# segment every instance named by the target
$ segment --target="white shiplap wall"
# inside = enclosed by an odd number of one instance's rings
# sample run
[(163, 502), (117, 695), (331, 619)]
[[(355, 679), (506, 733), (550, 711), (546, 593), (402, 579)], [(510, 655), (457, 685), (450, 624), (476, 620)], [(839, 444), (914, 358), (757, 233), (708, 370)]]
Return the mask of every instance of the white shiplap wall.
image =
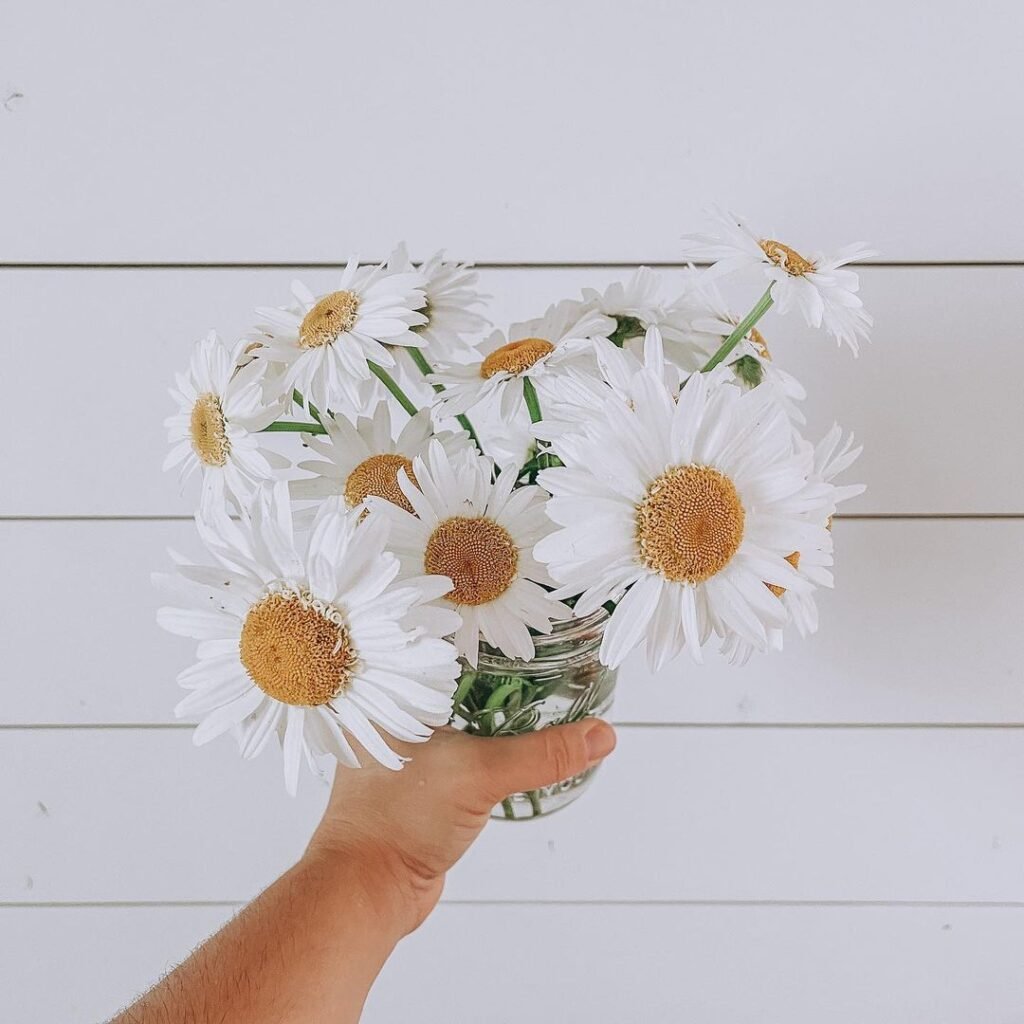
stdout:
[[(367, 1021), (897, 1022), (1015, 1021), (1024, 1007), (1024, 675), (1016, 643), (1024, 594), (1024, 415), (1022, 135), (1008, 130), (1001, 102), (1020, 93), (1020, 4), (892, 4), (584, 2), (330, 4), (97, 2), (76, 7), (43, 1), (4, 6), (0, 56), (0, 370), (7, 420), (0, 446), (0, 985), (5, 1020), (42, 1024), (107, 1016), (176, 961), (296, 856), (324, 798), (312, 785), (288, 801), (272, 756), (242, 766), (226, 743), (197, 751), (169, 713), (189, 646), (157, 631), (148, 577), (168, 545), (189, 548), (191, 498), (160, 473), (167, 381), (198, 333), (242, 331), (252, 306), (282, 301), (293, 275), (324, 288), (350, 249), (375, 259), (402, 236), (419, 256), (440, 245), (481, 263), (496, 322), (534, 313), (555, 298), (623, 276), (632, 262), (677, 260), (675, 239), (711, 200), (730, 203), (800, 247), (870, 238), (887, 261), (863, 271), (863, 294), (878, 323), (874, 343), (856, 362), (790, 320), (765, 323), (777, 358), (809, 386), (808, 415), (817, 434), (838, 418), (868, 445), (858, 473), (870, 487), (836, 526), (838, 590), (824, 598), (821, 634), (742, 670), (681, 664), (652, 679), (638, 661), (625, 670), (617, 703), (622, 745), (584, 801), (547, 822), (490, 829), (450, 878), (443, 907), (398, 953), (372, 997)], [(495, 982), (510, 949), (519, 972), (508, 986)]]

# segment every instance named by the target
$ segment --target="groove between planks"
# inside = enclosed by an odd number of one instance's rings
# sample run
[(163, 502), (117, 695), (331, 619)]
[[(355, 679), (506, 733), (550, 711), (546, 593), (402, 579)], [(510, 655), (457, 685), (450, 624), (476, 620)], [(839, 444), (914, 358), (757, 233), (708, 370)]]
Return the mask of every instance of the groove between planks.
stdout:
[[(297, 262), (10, 262), (0, 262), (0, 270), (269, 270), (298, 270), (345, 269), (345, 262), (301, 261)], [(630, 270), (643, 266), (655, 269), (682, 270), (690, 264), (682, 262), (652, 260), (648, 261), (609, 262), (605, 261), (546, 261), (536, 262), (474, 261), (473, 266), (478, 269), (523, 270), (571, 269), (592, 270)], [(1024, 260), (924, 260), (920, 261), (861, 261), (857, 266), (889, 269), (970, 268), (1005, 268), (1024, 267)], [(385, 259), (361, 261), (360, 266), (378, 265)], [(695, 263), (699, 267), (707, 267), (708, 263)]]

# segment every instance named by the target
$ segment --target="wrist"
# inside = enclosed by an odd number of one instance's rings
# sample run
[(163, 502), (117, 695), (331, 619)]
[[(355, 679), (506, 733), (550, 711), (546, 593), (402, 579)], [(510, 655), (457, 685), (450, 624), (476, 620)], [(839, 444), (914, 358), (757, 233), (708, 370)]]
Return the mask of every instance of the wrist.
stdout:
[(424, 888), (401, 856), (383, 844), (364, 839), (329, 839), (317, 833), (313, 837), (298, 865), (302, 869), (319, 874), (336, 891), (344, 891), (353, 901), (353, 909), (365, 911), (394, 943), (417, 928), (432, 908), (441, 890), (438, 883), (436, 895), (425, 900)]

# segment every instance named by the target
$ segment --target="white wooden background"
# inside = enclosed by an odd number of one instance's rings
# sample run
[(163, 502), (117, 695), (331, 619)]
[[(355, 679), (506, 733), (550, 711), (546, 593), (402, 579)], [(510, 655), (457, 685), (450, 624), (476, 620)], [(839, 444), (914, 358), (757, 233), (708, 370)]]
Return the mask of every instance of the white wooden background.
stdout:
[(442, 908), (400, 950), (373, 993), (366, 1021), (808, 1022), (1024, 1022), (1024, 678), (1019, 645), (1024, 604), (1024, 261), (1024, 136), (1006, 116), (1021, 100), (1024, 9), (1018, 2), (707, 3), (408, 0), (386, 4), (4, 0), (0, 12), (0, 374), (5, 411), (0, 470), (0, 1019), (31, 1024), (97, 1020), (116, 1011), (276, 875), (302, 846), (324, 798), (313, 786), (287, 800), (273, 756), (243, 766), (226, 741), (197, 751), (170, 712), (189, 646), (157, 631), (148, 577), (168, 545), (189, 546), (191, 503), (160, 470), (167, 382), (195, 337), (213, 325), (229, 337), (245, 327), (252, 306), (282, 301), (295, 273), (321, 288), (350, 250), (376, 259), (403, 236), (418, 257), (439, 246), (480, 263), (499, 323), (647, 262), (677, 261), (676, 239), (712, 200), (734, 206), (800, 248), (868, 238), (884, 255), (863, 273), (863, 298), (878, 320), (874, 343), (857, 362), (791, 322), (766, 322), (778, 359), (805, 381), (816, 433), (838, 418), (868, 445), (857, 475), (870, 487), (836, 526), (839, 589), (824, 598), (821, 634), (741, 671), (678, 665), (656, 679), (630, 664), (615, 711), (621, 746), (585, 800), (547, 822), (490, 828), (450, 878)]

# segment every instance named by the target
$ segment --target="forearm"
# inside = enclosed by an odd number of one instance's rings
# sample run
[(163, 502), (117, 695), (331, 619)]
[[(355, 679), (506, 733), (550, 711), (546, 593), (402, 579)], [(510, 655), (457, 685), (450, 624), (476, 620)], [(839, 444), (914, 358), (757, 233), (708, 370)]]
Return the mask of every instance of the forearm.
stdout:
[(355, 856), (309, 854), (137, 1003), (117, 1017), (114, 1024), (202, 1024), (277, 1024), (294, 1021), (304, 1024), (356, 1024), (370, 987), (406, 927), (393, 907), (385, 879)]

